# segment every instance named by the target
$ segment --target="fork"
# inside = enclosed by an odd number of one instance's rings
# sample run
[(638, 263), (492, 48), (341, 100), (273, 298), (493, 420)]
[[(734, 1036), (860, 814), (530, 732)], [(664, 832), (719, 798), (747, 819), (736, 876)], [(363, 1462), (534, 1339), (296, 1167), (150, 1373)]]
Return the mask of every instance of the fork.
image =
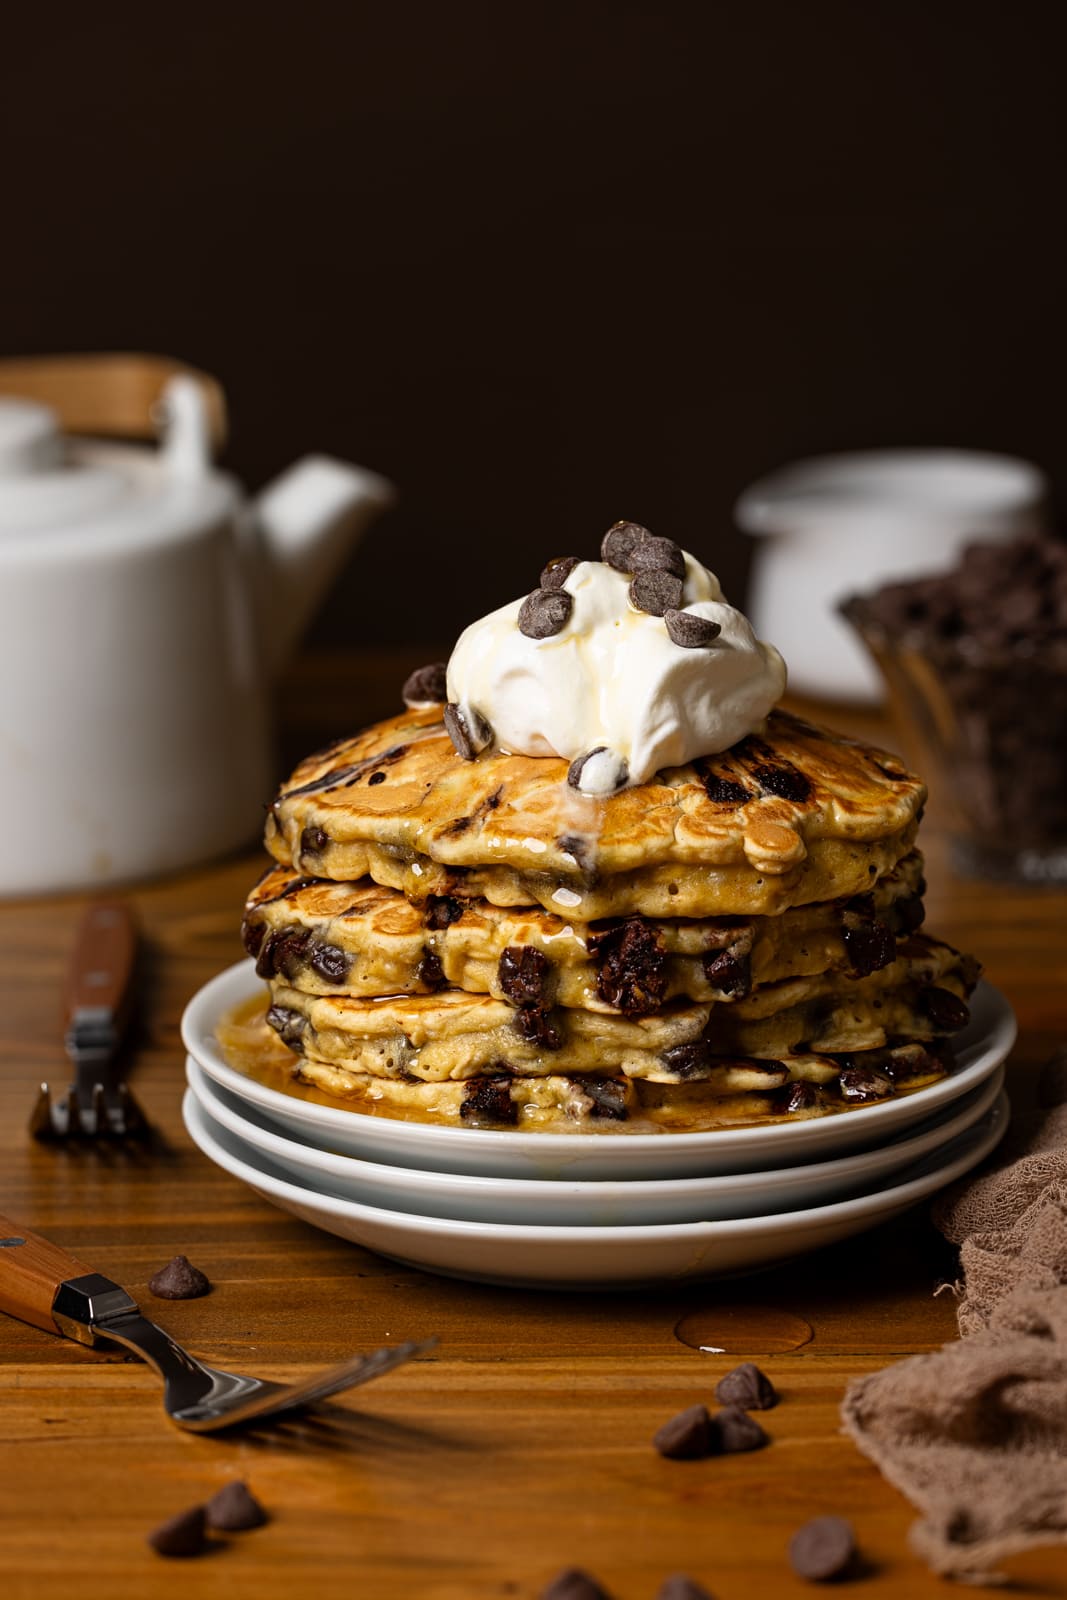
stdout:
[(78, 1138), (146, 1138), (149, 1126), (120, 1071), (120, 1051), (131, 1016), (137, 952), (137, 928), (130, 906), (123, 900), (93, 902), (88, 906), (74, 938), (64, 994), (64, 1046), (76, 1073), (62, 1100), (54, 1103), (47, 1083), (42, 1083), (30, 1120), (30, 1133), (41, 1142), (58, 1142)]
[(436, 1339), (409, 1341), (352, 1357), (289, 1386), (217, 1369), (196, 1360), (166, 1332), (141, 1314), (136, 1303), (120, 1285), (93, 1271), (53, 1243), (18, 1226), (0, 1214), (0, 1310), (34, 1326), (90, 1346), (110, 1340), (127, 1347), (153, 1367), (164, 1380), (163, 1406), (172, 1421), (188, 1431), (211, 1432), (260, 1422), (308, 1406), (388, 1372), (435, 1347)]

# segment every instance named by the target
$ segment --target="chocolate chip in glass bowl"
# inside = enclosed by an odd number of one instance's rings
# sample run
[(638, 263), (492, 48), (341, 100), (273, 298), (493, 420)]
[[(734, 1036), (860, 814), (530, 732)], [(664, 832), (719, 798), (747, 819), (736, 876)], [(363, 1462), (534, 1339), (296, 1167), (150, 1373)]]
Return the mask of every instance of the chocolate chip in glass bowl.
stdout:
[(684, 553), (673, 540), (650, 535), (634, 546), (631, 557), (631, 572), (636, 573), (655, 571), (664, 571), (684, 580), (686, 571)]
[(555, 590), (562, 589), (569, 575), (580, 562), (580, 558), (573, 556), (563, 556), (553, 558), (548, 562), (542, 571), (540, 578), (540, 589), (545, 590)]
[(528, 595), (523, 602), (518, 615), (518, 628), (524, 636), (538, 640), (551, 637), (561, 632), (569, 620), (573, 607), (573, 596), (563, 588), (539, 588)]
[(668, 610), (675, 610), (680, 607), (683, 596), (683, 585), (681, 579), (668, 572), (657, 569), (638, 573), (634, 578), (629, 589), (629, 598), (634, 607), (641, 612), (662, 618)]
[(424, 705), (443, 703), (447, 700), (446, 675), (446, 664), (441, 661), (420, 667), (410, 674), (403, 685), (402, 696), (405, 705), (411, 708)]
[(632, 560), (636, 547), (652, 536), (644, 526), (630, 521), (618, 521), (608, 531), (601, 542), (601, 559), (615, 570), (628, 574), (635, 570)]
[(444, 713), (444, 725), (454, 747), (463, 760), (474, 761), (479, 753), (492, 742), (492, 730), (483, 717), (473, 707), (462, 711), (457, 704), (451, 702), (446, 705)]

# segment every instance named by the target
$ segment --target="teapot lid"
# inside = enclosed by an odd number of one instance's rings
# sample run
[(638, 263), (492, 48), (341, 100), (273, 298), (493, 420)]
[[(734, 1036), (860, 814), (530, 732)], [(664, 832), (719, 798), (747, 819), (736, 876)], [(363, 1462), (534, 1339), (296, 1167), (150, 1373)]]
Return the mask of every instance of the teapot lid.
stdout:
[(193, 381), (176, 377), (166, 388), (159, 408), (165, 443), (162, 451), (65, 437), (58, 415), (43, 403), (0, 395), (0, 539), (21, 534), (74, 533), (84, 536), (94, 524), (113, 533), (150, 533), (159, 523), (160, 511), (175, 511), (179, 501), (187, 515), (193, 505), (206, 500), (216, 505), (221, 483), (211, 470), (209, 430), (201, 398)]

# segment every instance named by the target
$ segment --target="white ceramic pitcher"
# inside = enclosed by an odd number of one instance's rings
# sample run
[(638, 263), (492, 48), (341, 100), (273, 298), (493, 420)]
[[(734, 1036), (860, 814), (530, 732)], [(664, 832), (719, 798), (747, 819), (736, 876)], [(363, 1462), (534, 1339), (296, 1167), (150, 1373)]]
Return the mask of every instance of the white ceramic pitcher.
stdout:
[(219, 416), (217, 389), (193, 374), (178, 372), (164, 383), (155, 411), (162, 435), (162, 448), (66, 438), (53, 408), (12, 394), (39, 393), (30, 363), (13, 364), (14, 382), (0, 363), (0, 773), (0, 894), (8, 896), (88, 888), (149, 877), (211, 858), (255, 837), (272, 784), (269, 685), (357, 536), (393, 496), (389, 483), (368, 471), (323, 456), (305, 458), (250, 503), (235, 480), (211, 466), (211, 422)]

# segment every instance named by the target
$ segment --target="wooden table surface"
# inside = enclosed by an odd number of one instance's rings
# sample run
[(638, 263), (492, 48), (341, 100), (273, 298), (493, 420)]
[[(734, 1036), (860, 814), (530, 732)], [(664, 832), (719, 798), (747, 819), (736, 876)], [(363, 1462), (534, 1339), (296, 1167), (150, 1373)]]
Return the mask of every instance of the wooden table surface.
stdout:
[[(181, 1433), (164, 1419), (156, 1377), (118, 1352), (86, 1349), (0, 1316), (0, 1577), (5, 1595), (274, 1596), (322, 1592), (386, 1600), (532, 1599), (561, 1567), (581, 1564), (621, 1600), (651, 1600), (666, 1574), (686, 1570), (720, 1600), (765, 1600), (814, 1592), (787, 1568), (788, 1536), (807, 1517), (834, 1511), (852, 1519), (870, 1567), (856, 1592), (921, 1599), (947, 1592), (908, 1551), (905, 1534), (915, 1512), (839, 1432), (838, 1407), (847, 1380), (954, 1337), (953, 1297), (933, 1291), (954, 1276), (954, 1257), (920, 1209), (866, 1236), (750, 1279), (627, 1295), (564, 1294), (483, 1288), (405, 1269), (291, 1219), (212, 1166), (191, 1144), (179, 1119), (184, 1074), (178, 1019), (203, 981), (240, 957), (240, 905), (263, 859), (254, 845), (234, 859), (129, 891), (144, 933), (147, 962), (132, 1081), (158, 1135), (149, 1151), (35, 1146), (24, 1130), (38, 1082), (67, 1080), (57, 1018), (64, 966), (84, 897), (0, 903), (0, 1211), (72, 1249), (84, 1262), (126, 1285), (147, 1311), (207, 1361), (276, 1378), (294, 1377), (357, 1348), (437, 1334), (436, 1353), (338, 1402), (333, 1411), (250, 1436), (204, 1438)], [(935, 801), (923, 830), (930, 882), (928, 927), (980, 955), (987, 975), (1015, 1004), (1021, 1028), (1011, 1079), (1023, 1098), (1034, 1067), (1067, 1035), (1067, 895), (956, 881), (947, 864)], [(286, 760), (393, 707), (409, 657), (307, 657), (280, 694)], [(772, 1375), (783, 1401), (763, 1418), (773, 1444), (752, 1454), (685, 1463), (662, 1460), (649, 1444), (657, 1425), (688, 1404), (709, 1400), (718, 1375), (749, 1358)], [(164, 1560), (147, 1547), (145, 1533), (237, 1475), (245, 1478), (273, 1516), (270, 1524), (196, 1560)], [(146, 1291), (148, 1277), (179, 1251), (209, 1274), (214, 1292), (194, 1302), (158, 1302)], [(1009, 1567), (1026, 1594), (1067, 1596), (1067, 1561), (1062, 1548), (1030, 1552)], [(822, 710), (822, 719), (855, 728), (856, 716)], [(725, 1346), (727, 1355), (701, 1354), (700, 1344)]]

